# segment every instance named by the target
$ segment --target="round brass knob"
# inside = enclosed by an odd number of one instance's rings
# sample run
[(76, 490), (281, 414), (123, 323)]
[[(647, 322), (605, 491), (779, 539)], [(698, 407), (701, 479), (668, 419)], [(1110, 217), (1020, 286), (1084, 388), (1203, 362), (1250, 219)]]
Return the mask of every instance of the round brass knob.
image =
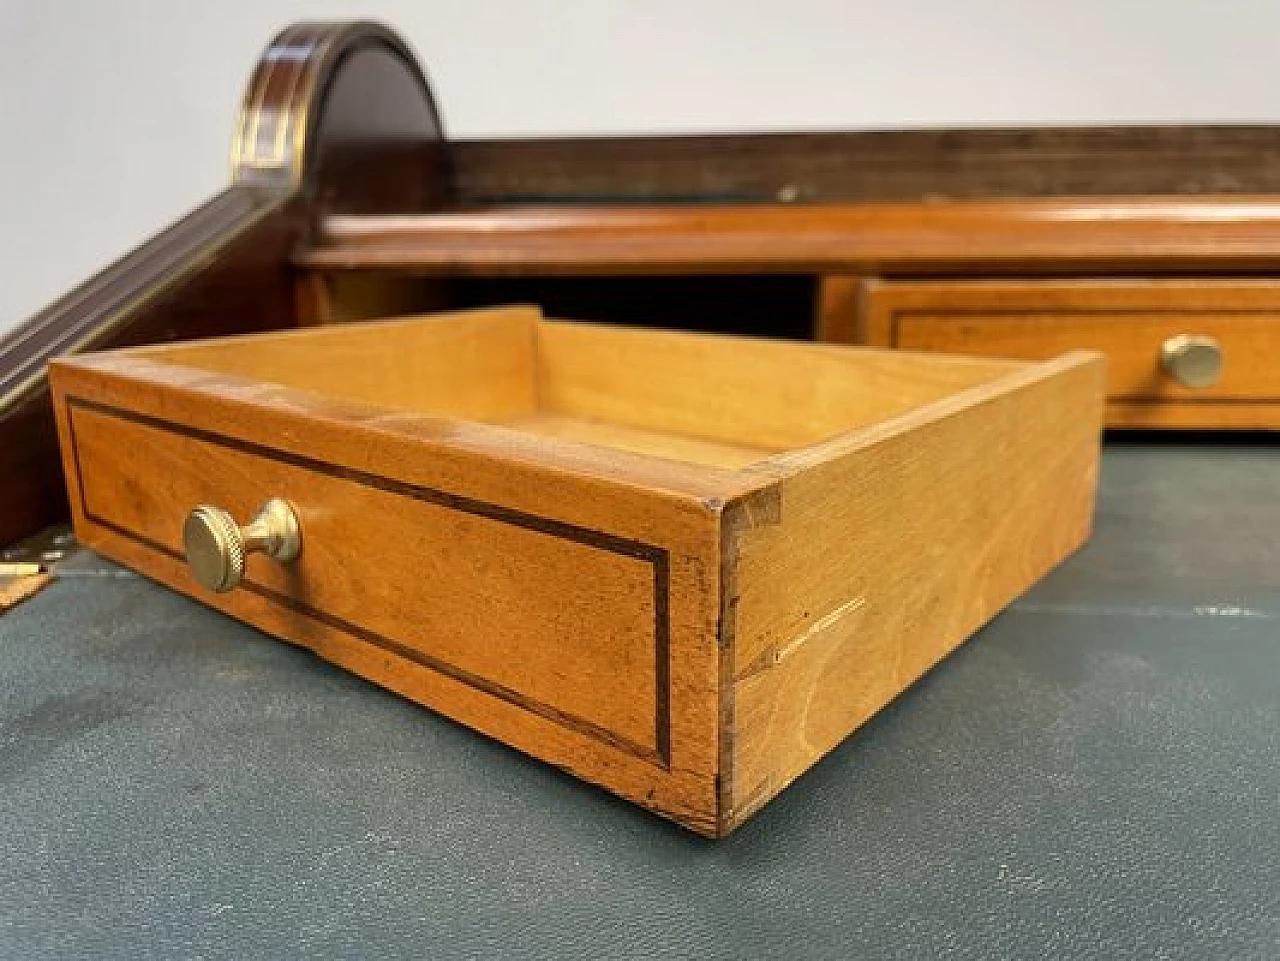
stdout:
[(214, 592), (226, 592), (238, 585), (243, 578), (248, 554), (259, 551), (281, 562), (293, 561), (299, 554), (301, 546), (299, 525), (293, 509), (288, 502), (274, 497), (263, 505), (248, 525), (241, 528), (227, 511), (208, 505), (200, 505), (193, 509), (184, 523), (183, 538), (187, 562), (192, 574), (199, 583)]
[(1161, 346), (1161, 367), (1179, 383), (1187, 388), (1200, 388), (1214, 386), (1220, 379), (1222, 367), (1221, 349), (1217, 339), (1208, 336), (1183, 334), (1168, 338)]

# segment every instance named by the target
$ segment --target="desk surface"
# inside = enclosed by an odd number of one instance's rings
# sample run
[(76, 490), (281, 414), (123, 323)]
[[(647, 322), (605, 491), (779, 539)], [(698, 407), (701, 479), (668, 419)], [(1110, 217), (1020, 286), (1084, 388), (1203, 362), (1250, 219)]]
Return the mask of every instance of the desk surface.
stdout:
[(83, 552), (66, 561), (55, 584), (0, 620), (0, 958), (54, 957), (631, 957), (1272, 958), (1280, 955), (1280, 447), (1113, 444), (1107, 449), (1094, 541), (726, 841), (710, 843)]

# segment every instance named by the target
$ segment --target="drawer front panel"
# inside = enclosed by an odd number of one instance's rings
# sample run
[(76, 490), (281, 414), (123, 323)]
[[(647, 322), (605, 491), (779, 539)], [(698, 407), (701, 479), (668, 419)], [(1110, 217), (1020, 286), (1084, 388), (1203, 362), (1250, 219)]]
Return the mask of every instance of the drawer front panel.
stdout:
[[(1107, 354), (1109, 398), (1114, 401), (1195, 403), (1200, 402), (1271, 402), (1280, 399), (1280, 372), (1269, 360), (1280, 346), (1280, 285), (1171, 282), (1099, 283), (1072, 282), (877, 284), (870, 293), (868, 313), (869, 340), (905, 348), (1040, 360), (1077, 348), (1095, 349)], [(1180, 335), (1211, 337), (1219, 343), (1222, 361), (1221, 379), (1213, 386), (1183, 386), (1161, 366), (1162, 345)]]
[[(172, 557), (182, 557), (181, 530), (187, 511), (204, 502), (227, 509), (243, 524), (266, 498), (281, 496), (292, 504), (301, 524), (303, 550), (297, 561), (283, 566), (258, 554), (250, 557), (244, 583), (226, 596), (225, 608), (234, 613), (242, 591), (286, 608), (290, 620), (285, 639), (306, 642), (309, 622), (321, 622), (496, 697), (658, 764), (667, 763), (670, 718), (667, 703), (667, 554), (664, 549), (386, 478), (338, 468), (140, 415), (70, 398), (67, 407), (86, 522)], [(192, 578), (189, 593), (203, 594)]]
[[(1108, 357), (1108, 393), (1113, 400), (1272, 399), (1280, 395), (1280, 377), (1264, 362), (1270, 345), (1280, 344), (1280, 315), (1242, 318), (1199, 313), (1175, 317), (1159, 314), (1148, 317), (1101, 313), (1085, 318), (1066, 315), (1034, 314), (995, 316), (979, 314), (917, 314), (898, 318), (898, 345), (904, 348), (1022, 358), (1046, 359), (1073, 349), (1085, 348), (1103, 351)], [(1214, 386), (1192, 388), (1181, 385), (1160, 366), (1161, 347), (1167, 340), (1185, 333), (1212, 337), (1219, 342), (1223, 360), (1221, 380)]]

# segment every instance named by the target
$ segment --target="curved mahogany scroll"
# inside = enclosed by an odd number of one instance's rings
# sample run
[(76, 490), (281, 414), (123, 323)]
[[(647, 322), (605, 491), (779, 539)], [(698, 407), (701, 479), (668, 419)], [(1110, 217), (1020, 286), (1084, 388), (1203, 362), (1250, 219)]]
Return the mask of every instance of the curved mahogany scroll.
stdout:
[(281, 32), (262, 57), (246, 89), (232, 145), (232, 180), (236, 182), (299, 190), (326, 211), (371, 213), (432, 210), (453, 192), (441, 122), (432, 92), (411, 50), (394, 32), (374, 22), (339, 23), (298, 23)]
[(227, 189), (0, 339), (0, 545), (25, 536), (65, 516), (66, 505), (45, 371), (50, 358), (84, 350), (295, 326), (297, 317), (288, 253), (319, 209), (355, 213), (430, 209), (450, 192), (441, 126), (429, 87), (406, 44), (387, 28), (372, 23), (302, 23), (287, 28), (266, 48), (248, 85), (232, 147), (232, 183)]

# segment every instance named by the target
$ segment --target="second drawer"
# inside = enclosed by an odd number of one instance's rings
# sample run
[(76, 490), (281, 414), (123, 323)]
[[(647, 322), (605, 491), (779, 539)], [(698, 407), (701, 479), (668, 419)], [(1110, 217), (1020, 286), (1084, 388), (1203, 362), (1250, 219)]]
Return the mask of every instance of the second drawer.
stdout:
[[(1111, 401), (1194, 403), (1198, 401), (1269, 402), (1280, 400), (1280, 377), (1270, 359), (1280, 346), (1280, 283), (1193, 281), (1034, 281), (978, 282), (921, 281), (917, 282), (879, 282), (869, 285), (864, 318), (867, 342), (903, 348), (1031, 359), (1050, 357), (1076, 347), (1104, 351), (1109, 361), (1108, 388)], [(1196, 362), (1212, 361), (1215, 349), (1221, 364), (1220, 376), (1211, 384), (1197, 383)]]

